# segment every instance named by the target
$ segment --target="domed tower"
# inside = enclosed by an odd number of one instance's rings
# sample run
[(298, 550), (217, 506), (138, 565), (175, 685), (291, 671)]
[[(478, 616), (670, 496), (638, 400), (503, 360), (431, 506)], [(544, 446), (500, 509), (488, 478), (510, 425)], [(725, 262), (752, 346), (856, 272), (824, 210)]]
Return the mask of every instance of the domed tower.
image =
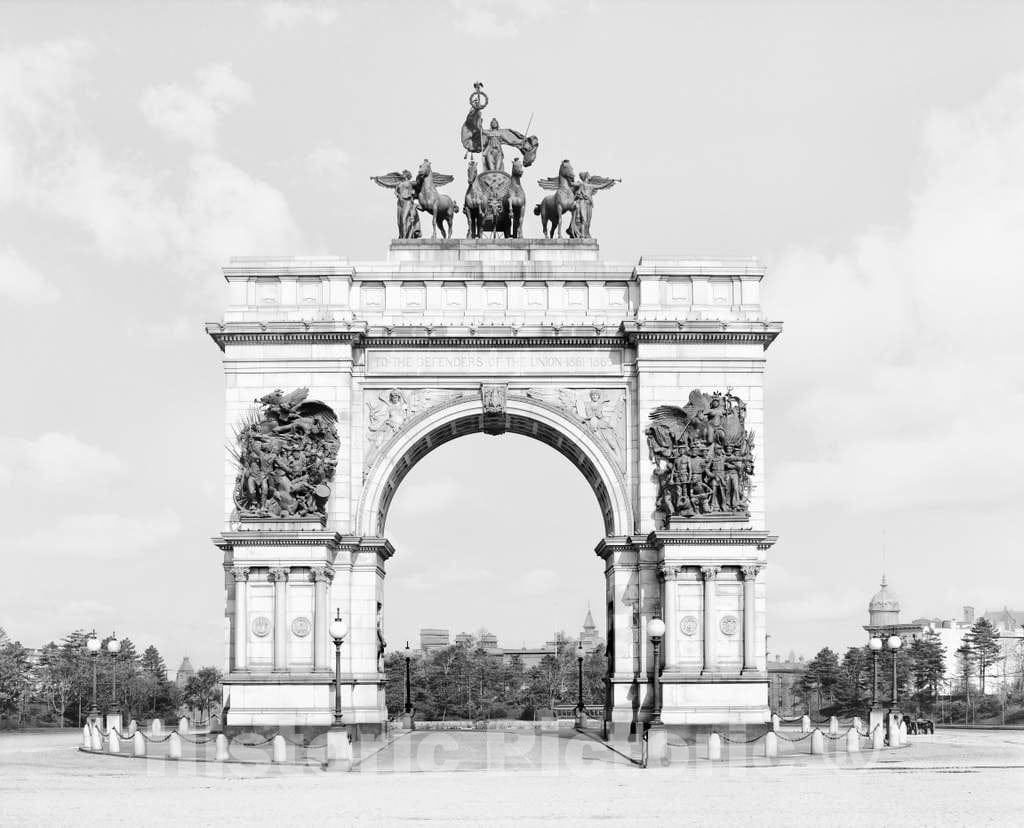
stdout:
[(898, 597), (888, 589), (886, 577), (883, 573), (879, 591), (873, 596), (869, 604), (869, 628), (889, 626), (895, 626), (899, 624), (899, 618), (900, 606)]

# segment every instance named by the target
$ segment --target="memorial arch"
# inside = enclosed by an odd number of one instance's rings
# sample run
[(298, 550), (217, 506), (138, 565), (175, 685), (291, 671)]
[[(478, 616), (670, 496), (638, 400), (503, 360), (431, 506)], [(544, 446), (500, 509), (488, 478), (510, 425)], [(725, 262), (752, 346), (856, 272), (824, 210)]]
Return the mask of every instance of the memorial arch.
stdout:
[[(659, 669), (663, 687), (663, 720), (670, 724), (759, 723), (768, 719), (763, 568), (772, 542), (764, 510), (766, 437), (763, 386), (765, 350), (782, 328), (762, 316), (758, 292), (765, 271), (752, 260), (640, 259), (636, 264), (605, 262), (594, 240), (397, 240), (383, 262), (352, 262), (339, 258), (237, 259), (223, 269), (231, 297), (223, 319), (207, 329), (223, 351), (225, 374), (225, 522), (216, 540), (224, 564), (227, 722), (230, 727), (327, 726), (332, 720), (334, 673), (328, 620), (339, 610), (351, 628), (342, 650), (341, 685), (346, 723), (376, 727), (386, 719), (378, 625), (388, 616), (387, 567), (395, 550), (386, 535), (388, 506), (403, 478), (422, 456), (448, 441), (469, 433), (518, 433), (543, 441), (569, 458), (593, 488), (604, 522), (604, 536), (593, 540), (606, 580), (609, 653), (607, 719), (631, 727), (652, 715), (652, 670)], [(661, 665), (654, 665), (646, 626), (656, 616), (667, 622)]]

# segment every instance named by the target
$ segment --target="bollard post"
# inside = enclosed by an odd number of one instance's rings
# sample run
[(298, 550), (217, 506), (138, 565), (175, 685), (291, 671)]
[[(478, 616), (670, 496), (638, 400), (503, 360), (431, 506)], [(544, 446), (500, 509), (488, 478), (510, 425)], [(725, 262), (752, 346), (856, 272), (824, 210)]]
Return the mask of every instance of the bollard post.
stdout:
[(863, 730), (863, 725), (862, 721), (860, 717), (854, 716), (852, 722), (852, 726), (855, 730), (859, 732)]
[(765, 757), (770, 758), (774, 758), (778, 756), (778, 738), (776, 734), (771, 731), (765, 734), (764, 753)]
[(853, 753), (858, 752), (860, 748), (859, 743), (859, 735), (856, 729), (851, 727), (847, 732), (846, 737), (846, 753)]
[(130, 719), (128, 726), (127, 735), (133, 737), (138, 729), (138, 725), (135, 719)]
[(707, 743), (708, 759), (712, 761), (717, 761), (721, 759), (721, 739), (719, 734), (712, 732), (708, 737)]
[(120, 753), (120, 740), (116, 728), (111, 728), (109, 732), (108, 741), (108, 753)]
[(189, 734), (189, 721), (187, 717), (181, 717), (178, 722), (178, 730), (179, 734), (185, 735)]
[(94, 723), (92, 727), (91, 738), (91, 750), (96, 751), (102, 751), (103, 747), (103, 738), (98, 723)]
[(885, 734), (883, 725), (879, 722), (872, 733), (872, 749), (879, 750), (884, 747), (885, 739)]
[(811, 730), (811, 724), (810, 719), (808, 715), (803, 715), (801, 718), (801, 733), (809, 733)]
[(906, 725), (904, 721), (900, 719), (897, 729), (899, 740), (899, 745), (903, 746), (908, 744), (908, 737)]
[(283, 763), (287, 761), (286, 750), (286, 744), (284, 738), (281, 734), (277, 734), (273, 739), (272, 745), (273, 751), (272, 759), (273, 763)]
[(222, 733), (217, 735), (215, 744), (216, 746), (216, 761), (222, 762), (224, 761), (228, 761), (230, 757), (228, 742), (226, 735)]
[(772, 714), (771, 721), (773, 731), (778, 731), (781, 727), (781, 717), (777, 714)]
[(830, 717), (828, 725), (828, 732), (830, 736), (839, 736), (839, 727), (838, 718), (834, 715)]
[(159, 718), (154, 718), (150, 724), (150, 734), (154, 736), (162, 735), (163, 729), (162, 722)]
[(133, 755), (137, 757), (145, 757), (146, 753), (146, 745), (144, 736), (141, 731), (136, 730), (132, 737), (133, 749)]
[(168, 739), (168, 759), (176, 760), (181, 759), (182, 749), (182, 742), (178, 732), (172, 732)]
[(88, 750), (91, 748), (92, 741), (91, 736), (91, 730), (90, 725), (87, 724), (82, 727), (83, 740), (82, 747)]
[(327, 770), (346, 772), (351, 769), (353, 758), (351, 744), (345, 727), (333, 727), (327, 730), (326, 753), (326, 760), (323, 768)]
[(824, 737), (821, 730), (816, 728), (811, 735), (811, 740), (810, 753), (813, 755), (819, 755), (824, 753)]

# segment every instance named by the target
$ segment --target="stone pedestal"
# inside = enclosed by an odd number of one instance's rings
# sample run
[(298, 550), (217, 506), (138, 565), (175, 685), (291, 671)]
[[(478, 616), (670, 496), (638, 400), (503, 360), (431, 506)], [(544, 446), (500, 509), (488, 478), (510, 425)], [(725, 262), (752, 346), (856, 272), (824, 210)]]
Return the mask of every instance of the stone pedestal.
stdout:
[(351, 770), (353, 759), (352, 746), (346, 727), (331, 727), (326, 734), (326, 756), (324, 770), (339, 772), (347, 772)]

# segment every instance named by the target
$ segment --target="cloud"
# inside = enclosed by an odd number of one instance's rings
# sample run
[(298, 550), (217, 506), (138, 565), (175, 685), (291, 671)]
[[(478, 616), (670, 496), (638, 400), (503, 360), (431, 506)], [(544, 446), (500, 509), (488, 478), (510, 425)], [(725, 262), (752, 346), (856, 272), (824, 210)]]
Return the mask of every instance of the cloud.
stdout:
[(15, 485), (21, 488), (28, 487), (51, 494), (70, 493), (99, 489), (122, 474), (125, 469), (123, 463), (114, 455), (98, 447), (85, 443), (72, 434), (50, 431), (33, 440), (0, 438), (0, 485)]
[(4, 546), (11, 551), (29, 554), (45, 549), (49, 555), (67, 557), (98, 559), (133, 558), (143, 551), (160, 546), (175, 538), (182, 530), (181, 522), (175, 513), (168, 510), (157, 514), (128, 516), (111, 513), (81, 513), (61, 516), (51, 524), (29, 533), (6, 540)]
[(319, 180), (326, 180), (332, 184), (347, 176), (351, 160), (349, 154), (339, 146), (330, 144), (323, 144), (315, 149), (307, 156), (306, 163), (307, 169)]
[(535, 23), (544, 18), (551, 16), (554, 12), (550, 4), (536, 0), (450, 0), (450, 16), (457, 31), (476, 37), (503, 38), (517, 36), (520, 32), (520, 23)]
[(1024, 251), (1024, 75), (1007, 80), (977, 105), (963, 111), (934, 113), (924, 130), (923, 147), (928, 161), (925, 183), (911, 199), (906, 227), (867, 231), (844, 252), (831, 258), (813, 250), (792, 250), (774, 269), (768, 286), (771, 315), (784, 319), (788, 328), (777, 345), (771, 376), (773, 456), (781, 458), (771, 469), (771, 502), (797, 508), (832, 505), (860, 512), (909, 507), (1013, 506), (1022, 490), (1016, 472), (1024, 460), (1021, 442), (1001, 435), (1024, 419), (1024, 375), (1020, 370), (1019, 309), (1024, 303), (1024, 282), (1015, 271)]
[(219, 122), (226, 113), (236, 106), (253, 100), (250, 86), (239, 78), (227, 64), (216, 64), (197, 71), (195, 88), (189, 89), (177, 84), (168, 84), (151, 87), (144, 92), (140, 104), (143, 115), (151, 125), (166, 136), (200, 148), (209, 149), (216, 145)]
[(285, 2), (285, 0), (276, 0), (262, 4), (260, 10), (260, 17), (264, 25), (272, 29), (281, 29), (294, 28), (302, 25), (313, 24), (324, 26), (331, 25), (339, 19), (340, 14), (339, 9), (332, 4), (325, 2)]
[(198, 71), (193, 86), (166, 85), (148, 90), (142, 97), (141, 110), (149, 122), (166, 135), (183, 141), (194, 150), (179, 168), (155, 169), (103, 150), (77, 115), (73, 103), (87, 74), (84, 62), (92, 50), (77, 43), (41, 44), (0, 57), (0, 184), (7, 175), (5, 194), (44, 214), (61, 217), (89, 235), (100, 253), (116, 261), (157, 261), (187, 276), (206, 274), (211, 266), (240, 251), (278, 253), (298, 247), (299, 233), (283, 193), (215, 153), (218, 125), (231, 108), (252, 99), (250, 88), (227, 65), (217, 64)]
[(9, 246), (0, 247), (0, 296), (20, 304), (29, 305), (52, 303), (59, 299), (60, 291), (33, 267), (15, 250)]
[(458, 482), (452, 477), (421, 478), (417, 475), (416, 479), (403, 481), (396, 495), (396, 499), (389, 509), (389, 515), (413, 516), (430, 514), (438, 510), (451, 506), (459, 496), (461, 488)]

